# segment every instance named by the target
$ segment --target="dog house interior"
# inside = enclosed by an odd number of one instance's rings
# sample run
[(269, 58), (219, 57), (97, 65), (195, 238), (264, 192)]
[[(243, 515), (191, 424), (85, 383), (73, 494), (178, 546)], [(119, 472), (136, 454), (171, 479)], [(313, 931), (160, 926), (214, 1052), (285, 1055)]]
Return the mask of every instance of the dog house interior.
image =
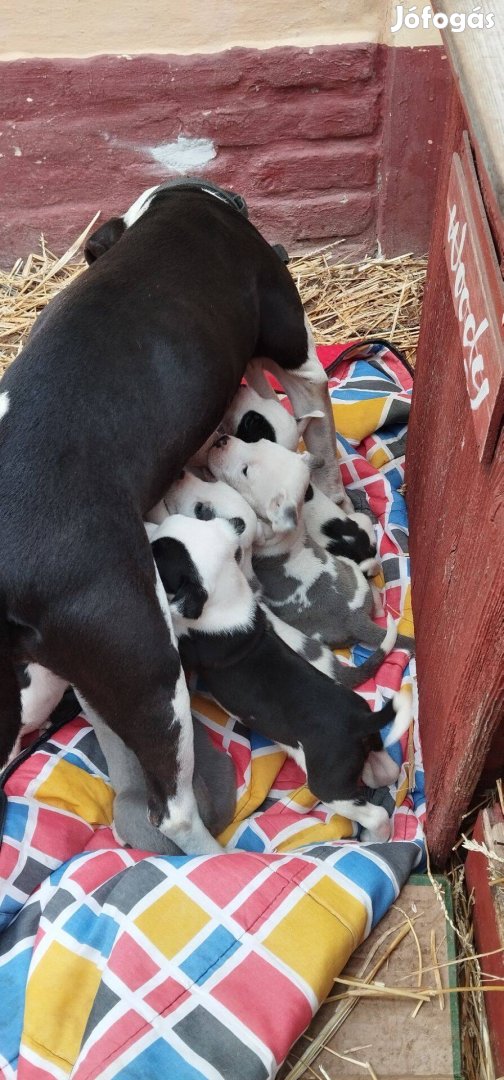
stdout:
[[(105, 724), (61, 670), (54, 698), (40, 682), (47, 714), (26, 730), (0, 775), (0, 1076), (6, 1078), (249, 1080), (370, 1077), (493, 1080), (504, 1077), (504, 592), (500, 562), (504, 546), (504, 13), (498, 0), (436, 0), (432, 7), (386, 0), (164, 1), (5, 0), (2, 13), (0, 163), (0, 421), (0, 502), (10, 468), (8, 430), (15, 416), (18, 359), (36, 318), (68, 287), (76, 298), (116, 261), (157, 201), (126, 215), (143, 191), (169, 183), (162, 198), (184, 201), (177, 229), (182, 236), (193, 201), (227, 220), (234, 241), (225, 258), (239, 266), (244, 215), (285, 263), (299, 293), (328, 383), (345, 504), (316, 537), (333, 569), (351, 533), (372, 537), (359, 576), (385, 643), (380, 657), (357, 635), (339, 643), (336, 667), (376, 666), (356, 690), (375, 713), (394, 700), (396, 722), (408, 704), (408, 721), (395, 741), (367, 741), (361, 799), (386, 823), (388, 840), (324, 803), (308, 788), (306, 744), (297, 756), (225, 701), (209, 693), (204, 666), (184, 664), (195, 736), (195, 796), (203, 820), (223, 848), (210, 854), (174, 848), (147, 815), (148, 780), (132, 750)], [(299, 549), (310, 546), (310, 500), (327, 463), (313, 451), (322, 414), (311, 401), (302, 417), (278, 364), (254, 382), (251, 350), (241, 372), (259, 396), (254, 412), (273, 501), (254, 500), (221, 469), (216, 438), (243, 436), (251, 454), (255, 436), (221, 426), (191, 482), (201, 484), (189, 511), (188, 486), (166, 492), (160, 517), (144, 515), (175, 636), (185, 609), (170, 581), (185, 514), (211, 547), (228, 528), (226, 554), (261, 620), (269, 603), (261, 549), (281, 527), (267, 507), (288, 501), (288, 463), (280, 492), (271, 488), (275, 456), (282, 438), (277, 427), (279, 402), (294, 414), (305, 479), (300, 509), (290, 511)], [(295, 656), (291, 687), (271, 674), (275, 707), (296, 711), (307, 677), (340, 680), (321, 634), (302, 646), (273, 622), (269, 638)], [(96, 394), (104, 426), (144, 394), (141, 369), (110, 407)], [(220, 272), (221, 254), (203, 227), (182, 256)], [(14, 656), (23, 716), (36, 689), (36, 656)], [(194, 633), (214, 594), (199, 574), (199, 603), (184, 612)], [(258, 714), (265, 677), (261, 665), (239, 698)], [(159, 240), (149, 252), (148, 266), (162, 283), (171, 245)], [(55, 394), (52, 431), (68, 429), (68, 455), (79, 441)], [(309, 605), (309, 587), (299, 578), (297, 593), (275, 616)], [(217, 482), (230, 484), (225, 510), (207, 507), (204, 486), (217, 498)], [(90, 493), (85, 545), (93, 551), (92, 478), (76, 456)], [(0, 554), (0, 611), (14, 555), (8, 548)], [(37, 336), (50, 356), (59, 307)], [(190, 419), (171, 398), (166, 423), (178, 415), (181, 441)], [(148, 334), (132, 299), (131, 334)], [(262, 581), (263, 600), (250, 591), (246, 567)], [(223, 330), (231, 315), (223, 294), (216, 315)], [(43, 374), (25, 364), (34, 399)], [(191, 348), (195, 312), (182, 327)], [(136, 727), (134, 703), (121, 731)], [(277, 558), (293, 559), (289, 538)], [(44, 468), (44, 439), (33, 468)], [(110, 340), (118, 328), (111, 301)], [(394, 775), (381, 775), (384, 754)], [(116, 222), (104, 246), (102, 228)], [(92, 574), (100, 587), (99, 553)]]

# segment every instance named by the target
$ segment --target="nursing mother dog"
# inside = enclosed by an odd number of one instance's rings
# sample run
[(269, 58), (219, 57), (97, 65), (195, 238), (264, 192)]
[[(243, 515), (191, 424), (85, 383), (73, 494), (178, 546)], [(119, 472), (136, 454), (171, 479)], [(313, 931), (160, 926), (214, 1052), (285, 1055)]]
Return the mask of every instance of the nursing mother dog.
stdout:
[(61, 694), (61, 679), (74, 685), (80, 697), (137, 755), (146, 777), (151, 820), (186, 853), (208, 853), (221, 850), (200, 819), (192, 788), (193, 736), (189, 700), (166, 601), (142, 520), (221, 421), (250, 360), (261, 357), (281, 378), (296, 414), (321, 410), (305, 435), (308, 448), (325, 459), (324, 484), (336, 500), (344, 496), (335, 455), (335, 436), (325, 374), (318, 362), (298, 294), (285, 265), (248, 220), (236, 196), (200, 180), (149, 188), (124, 215), (106, 222), (88, 241), (86, 253), (90, 266), (46, 307), (0, 385), (0, 766), (6, 762), (20, 730), (21, 706), (14, 665), (21, 659), (45, 668), (44, 701)]

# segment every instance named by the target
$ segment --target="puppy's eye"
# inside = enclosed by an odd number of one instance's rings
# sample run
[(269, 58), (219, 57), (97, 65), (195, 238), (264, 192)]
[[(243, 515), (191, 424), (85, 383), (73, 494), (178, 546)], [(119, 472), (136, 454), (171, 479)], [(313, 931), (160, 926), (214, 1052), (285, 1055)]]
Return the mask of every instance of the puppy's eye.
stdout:
[(248, 466), (245, 466), (242, 470), (242, 474), (245, 476), (247, 476), (248, 472)]

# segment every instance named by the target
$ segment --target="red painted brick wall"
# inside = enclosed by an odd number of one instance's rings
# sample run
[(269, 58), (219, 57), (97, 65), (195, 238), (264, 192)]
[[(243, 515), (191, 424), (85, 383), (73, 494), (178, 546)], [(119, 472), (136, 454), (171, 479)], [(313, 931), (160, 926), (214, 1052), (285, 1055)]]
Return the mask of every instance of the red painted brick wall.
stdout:
[[(389, 53), (403, 54), (402, 72), (409, 56), (411, 93), (423, 92), (430, 76), (442, 85), (444, 76), (439, 49), (392, 49), (370, 44), (351, 44), (305, 49), (285, 47), (264, 51), (236, 48), (219, 54), (184, 56), (95, 57), (80, 60), (34, 59), (5, 62), (0, 65), (4, 119), (0, 136), (2, 204), (0, 226), (0, 261), (5, 265), (34, 248), (43, 229), (50, 248), (59, 254), (99, 209), (104, 217), (124, 210), (143, 189), (174, 175), (154, 160), (150, 151), (181, 136), (211, 138), (217, 155), (200, 173), (245, 194), (254, 220), (270, 239), (303, 246), (339, 239), (341, 255), (357, 257), (374, 252), (378, 236), (386, 251), (391, 215), (380, 212), (380, 202), (387, 193), (395, 229), (395, 249), (426, 251), (430, 220), (417, 221), (401, 212), (400, 170), (395, 166), (393, 191), (389, 187), (392, 127), (384, 118), (384, 102), (391, 102)], [(443, 101), (432, 102), (426, 93), (422, 130), (422, 148), (431, 132), (433, 149), (427, 161), (418, 161), (429, 206), (432, 202), (442, 127)], [(412, 144), (403, 107), (402, 124)]]

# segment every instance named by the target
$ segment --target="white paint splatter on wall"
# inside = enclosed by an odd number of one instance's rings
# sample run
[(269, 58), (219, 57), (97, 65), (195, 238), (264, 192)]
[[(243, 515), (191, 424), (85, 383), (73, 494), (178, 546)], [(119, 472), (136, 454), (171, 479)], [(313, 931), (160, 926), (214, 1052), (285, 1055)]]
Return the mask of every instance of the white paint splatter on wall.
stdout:
[(179, 135), (175, 141), (145, 148), (155, 162), (161, 165), (168, 171), (185, 174), (203, 167), (216, 157), (216, 149), (211, 139)]

